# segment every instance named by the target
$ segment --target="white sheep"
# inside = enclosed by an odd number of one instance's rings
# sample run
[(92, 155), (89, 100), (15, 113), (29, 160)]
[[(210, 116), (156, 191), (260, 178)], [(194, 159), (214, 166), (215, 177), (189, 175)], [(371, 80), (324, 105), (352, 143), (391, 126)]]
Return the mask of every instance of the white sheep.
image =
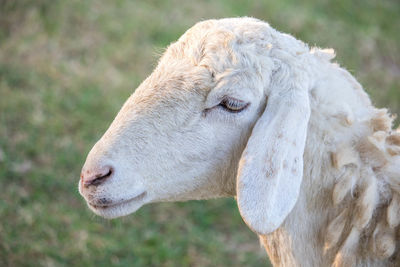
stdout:
[(264, 22), (251, 18), (233, 18), (200, 22), (190, 29), (176, 42), (169, 46), (155, 70), (126, 102), (106, 133), (91, 150), (83, 167), (79, 189), (91, 209), (100, 216), (114, 218), (132, 213), (146, 203), (235, 196), (243, 219), (252, 230), (259, 235), (273, 264), (279, 266), (387, 266), (400, 264), (398, 242), (400, 215), (400, 132), (392, 130), (392, 118), (385, 109), (376, 109), (358, 82), (344, 69), (330, 61), (334, 56), (332, 51), (309, 47), (291, 36), (277, 31)]

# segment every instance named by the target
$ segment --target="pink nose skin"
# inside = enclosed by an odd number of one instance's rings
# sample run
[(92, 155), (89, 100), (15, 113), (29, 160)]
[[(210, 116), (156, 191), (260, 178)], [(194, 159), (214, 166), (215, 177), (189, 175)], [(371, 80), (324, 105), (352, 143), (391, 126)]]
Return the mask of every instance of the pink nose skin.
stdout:
[(112, 175), (113, 171), (112, 167), (107, 166), (99, 169), (87, 170), (83, 170), (81, 174), (81, 182), (84, 187), (95, 186), (97, 186), (101, 184)]

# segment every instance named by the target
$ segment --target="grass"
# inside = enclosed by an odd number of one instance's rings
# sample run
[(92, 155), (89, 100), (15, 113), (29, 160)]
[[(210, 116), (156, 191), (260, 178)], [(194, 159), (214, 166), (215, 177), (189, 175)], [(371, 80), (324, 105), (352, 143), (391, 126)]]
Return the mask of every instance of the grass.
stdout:
[(398, 33), (400, 6), (397, 0), (333, 1), (285, 1), (193, 1), (160, 1), (52, 0), (27, 1), (0, 0), (0, 232), (0, 265), (7, 266), (198, 266), (267, 266), (267, 257), (258, 243), (257, 238), (242, 222), (233, 199), (156, 204), (145, 206), (135, 214), (119, 220), (107, 221), (94, 216), (86, 207), (77, 190), (80, 169), (90, 148), (106, 129), (124, 101), (155, 66), (158, 54), (167, 45), (178, 38), (186, 29), (201, 19), (248, 15), (269, 21), (276, 28), (289, 33), (313, 45), (335, 48), (338, 61), (352, 72), (364, 86), (377, 106), (388, 106), (393, 113), (400, 113), (400, 37)]

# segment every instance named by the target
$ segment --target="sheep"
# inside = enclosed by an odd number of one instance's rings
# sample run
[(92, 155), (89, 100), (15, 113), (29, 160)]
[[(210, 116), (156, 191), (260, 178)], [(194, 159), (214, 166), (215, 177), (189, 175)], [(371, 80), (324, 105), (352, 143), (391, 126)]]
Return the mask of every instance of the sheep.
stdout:
[(264, 22), (251, 17), (201, 21), (191, 28), (176, 42), (169, 46), (153, 72), (128, 99), (109, 128), (88, 154), (79, 183), (79, 190), (91, 210), (106, 218), (114, 218), (131, 214), (145, 204), (164, 201), (179, 201), (225, 197), (235, 197), (243, 220), (258, 235), (274, 266), (394, 266), (400, 264), (398, 235), (400, 231), (400, 130), (392, 130), (393, 118), (386, 109), (376, 109), (360, 84), (347, 71), (331, 61), (335, 55), (332, 49), (310, 48), (304, 43), (274, 29)]

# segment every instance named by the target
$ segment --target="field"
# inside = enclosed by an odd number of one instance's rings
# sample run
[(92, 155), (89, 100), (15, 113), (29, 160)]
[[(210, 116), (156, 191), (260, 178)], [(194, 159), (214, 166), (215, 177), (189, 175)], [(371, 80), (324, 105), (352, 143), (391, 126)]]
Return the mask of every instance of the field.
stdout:
[(378, 107), (388, 107), (392, 113), (400, 113), (400, 3), (396, 0), (316, 1), (306, 0), (301, 2), (293, 0), (278, 1), (178, 0), (165, 1), (47, 0), (0, 0), (0, 266), (267, 266), (267, 257), (256, 236), (243, 223), (233, 199), (156, 204), (145, 206), (133, 215), (121, 219), (108, 221), (95, 217), (86, 207), (77, 190), (80, 169), (90, 148), (106, 129), (125, 100), (154, 67), (162, 50), (197, 21), (204, 19), (247, 15), (266, 20), (275, 28), (290, 33), (312, 45), (335, 48), (337, 55), (337, 61), (357, 77)]

